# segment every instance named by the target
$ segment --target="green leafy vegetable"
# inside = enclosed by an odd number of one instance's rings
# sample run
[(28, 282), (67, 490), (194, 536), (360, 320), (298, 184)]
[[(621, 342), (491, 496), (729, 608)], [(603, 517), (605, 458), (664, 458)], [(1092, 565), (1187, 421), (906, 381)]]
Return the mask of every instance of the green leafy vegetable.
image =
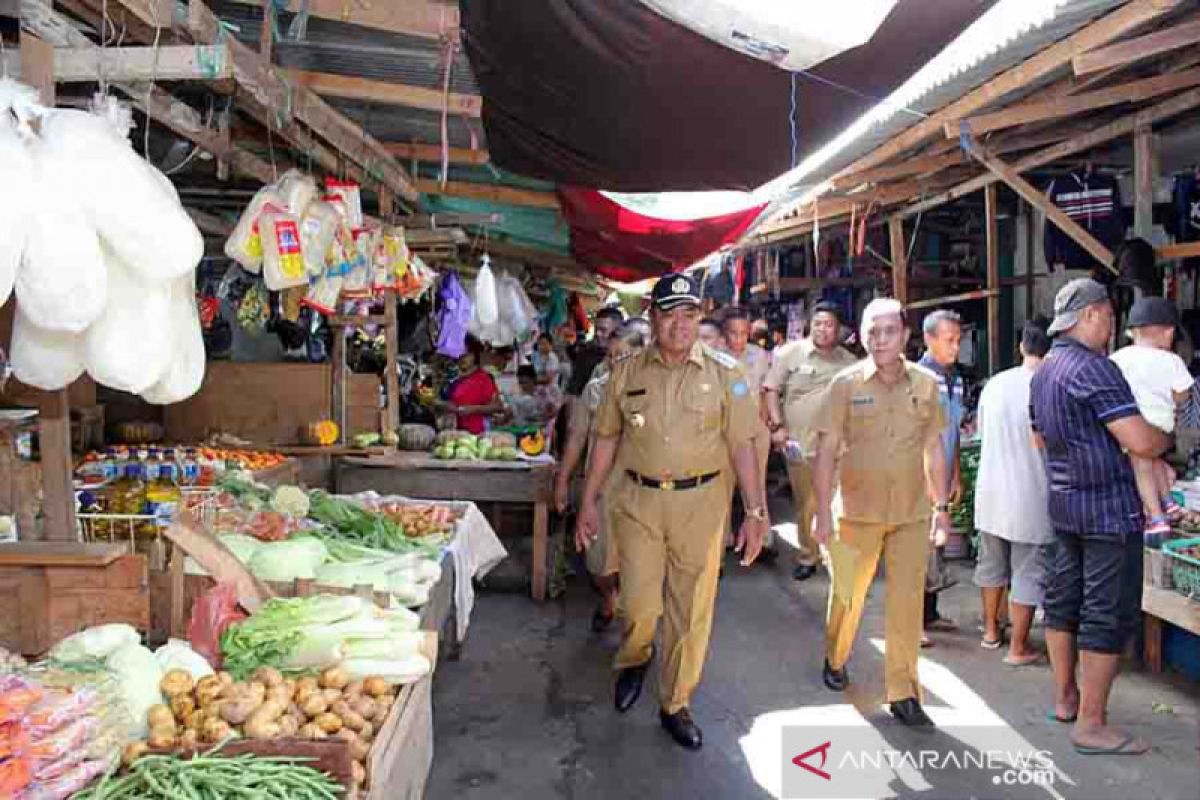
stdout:
[(319, 522), (339, 538), (361, 546), (393, 553), (412, 551), (416, 543), (405, 536), (403, 528), (387, 515), (369, 511), (353, 501), (336, 498), (320, 490), (315, 490), (310, 493), (309, 517)]

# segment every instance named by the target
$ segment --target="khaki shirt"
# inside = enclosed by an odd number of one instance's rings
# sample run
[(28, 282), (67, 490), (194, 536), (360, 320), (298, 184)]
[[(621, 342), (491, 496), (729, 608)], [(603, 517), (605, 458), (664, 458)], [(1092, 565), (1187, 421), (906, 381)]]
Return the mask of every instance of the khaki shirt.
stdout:
[(920, 366), (905, 361), (905, 378), (890, 386), (878, 378), (874, 362), (868, 358), (837, 374), (824, 396), (818, 428), (831, 438), (840, 455), (839, 472), (840, 518), (856, 521), (897, 525), (929, 518), (932, 507), (926, 489), (924, 453), (928, 445), (939, 443), (944, 421), (936, 376)]
[(751, 390), (752, 395), (758, 400), (771, 366), (771, 354), (757, 344), (749, 343), (740, 357), (734, 356), (741, 367)]
[(756, 403), (742, 371), (734, 358), (697, 343), (684, 363), (669, 366), (655, 346), (615, 366), (610, 375), (608, 390), (595, 417), (595, 433), (603, 438), (621, 437), (617, 458), (624, 467), (656, 480), (682, 479), (724, 470), (729, 463), (730, 450), (748, 443), (756, 432), (758, 419)]
[(773, 363), (763, 384), (763, 388), (779, 392), (786, 425), (792, 437), (809, 449), (814, 444), (811, 440), (821, 407), (822, 392), (842, 370), (855, 363), (856, 359), (850, 352), (838, 346), (827, 357), (813, 346), (811, 338), (787, 343), (775, 351)]

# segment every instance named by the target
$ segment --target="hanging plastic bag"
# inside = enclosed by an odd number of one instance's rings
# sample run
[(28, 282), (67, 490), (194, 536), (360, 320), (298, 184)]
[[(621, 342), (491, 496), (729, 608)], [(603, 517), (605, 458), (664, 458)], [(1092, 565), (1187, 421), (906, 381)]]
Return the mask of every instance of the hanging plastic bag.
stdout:
[(490, 258), (486, 253), (481, 260), (481, 266), (474, 285), (474, 299), (477, 317), (482, 327), (488, 329), (496, 324), (499, 314), (496, 285), (495, 279), (490, 266)]
[(361, 202), (361, 189), (357, 183), (350, 181), (343, 181), (332, 178), (326, 178), (326, 200), (338, 206), (349, 226), (353, 229), (363, 228), (364, 223)]
[(309, 205), (300, 221), (300, 235), (302, 251), (309, 276), (320, 277), (325, 273), (326, 257), (341, 220), (339, 212), (331, 204), (321, 201), (315, 201)]
[(79, 333), (88, 328), (104, 310), (108, 291), (104, 260), (98, 236), (79, 201), (76, 187), (79, 182), (67, 162), (54, 156), (44, 145), (35, 144), (30, 149), (35, 170), (33, 184), (14, 191), (34, 212), (28, 216), (25, 244), (15, 286), (18, 301), (29, 320), (45, 330)]
[(232, 580), (220, 583), (197, 598), (193, 605), (187, 631), (187, 638), (196, 652), (203, 657), (215, 669), (219, 669), (221, 665), (220, 638), (224, 631), (231, 625), (246, 619), (248, 615), (239, 608), (237, 586)]
[(133, 119), (129, 107), (110, 98), (101, 103), (97, 113), (57, 108), (43, 117), (40, 138), (50, 156), (72, 179), (64, 189), (76, 196), (97, 234), (137, 278), (144, 281), (170, 280), (193, 270), (204, 255), (203, 237), (173, 192), (163, 187), (167, 180), (134, 151), (127, 136)]
[(0, 307), (6, 302), (12, 291), (25, 245), (29, 215), (33, 208), (28, 201), (26, 191), (34, 187), (34, 166), (25, 143), (8, 110), (16, 99), (14, 95), (33, 91), (10, 80), (0, 78), (0, 175), (3, 175), (7, 190), (0, 193)]
[(473, 303), (459, 280), (457, 273), (451, 272), (443, 279), (439, 294), (441, 310), (439, 321), (439, 333), (436, 347), (439, 354), (455, 359), (459, 358), (466, 352), (465, 340), (473, 313)]
[(171, 283), (170, 319), (171, 359), (165, 374), (141, 396), (150, 403), (162, 405), (180, 402), (195, 394), (201, 387), (205, 372), (205, 347), (195, 292), (195, 275), (185, 275)]
[(261, 269), (263, 254), (259, 225), (259, 219), (262, 214), (269, 211), (277, 213), (285, 209), (285, 202), (272, 184), (262, 188), (254, 195), (225, 244), (224, 249), (225, 255), (236, 262), (249, 272), (258, 273)]
[(11, 362), (15, 376), (24, 384), (48, 391), (63, 389), (82, 375), (84, 370), (81, 335), (59, 331), (49, 331), (35, 325), (24, 311), (24, 306), (18, 303), (14, 320), (11, 344)]
[(301, 219), (307, 211), (311, 203), (318, 199), (318, 188), (313, 178), (295, 169), (290, 169), (276, 181), (276, 190), (283, 200), (287, 211), (297, 219)]
[(132, 272), (114, 253), (106, 252), (109, 293), (103, 314), (87, 331), (83, 338), (84, 361), (89, 375), (103, 385), (134, 394), (142, 393), (164, 376), (172, 359), (171, 322), (171, 283), (140, 284)]
[(291, 287), (305, 285), (308, 281), (307, 267), (302, 253), (299, 226), (297, 218), (287, 212), (265, 212), (258, 218), (263, 250), (263, 277), (267, 288), (273, 291), (281, 291)]

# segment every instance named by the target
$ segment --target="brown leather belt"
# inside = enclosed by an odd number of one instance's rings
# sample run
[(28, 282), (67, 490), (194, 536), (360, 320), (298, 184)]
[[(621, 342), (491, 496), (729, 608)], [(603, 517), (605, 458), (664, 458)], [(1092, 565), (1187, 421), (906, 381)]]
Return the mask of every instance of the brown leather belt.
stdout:
[(695, 477), (676, 480), (659, 480), (647, 477), (628, 469), (627, 474), (633, 481), (646, 488), (659, 489), (666, 491), (675, 491), (691, 489), (701, 486), (710, 482), (720, 475), (719, 471)]

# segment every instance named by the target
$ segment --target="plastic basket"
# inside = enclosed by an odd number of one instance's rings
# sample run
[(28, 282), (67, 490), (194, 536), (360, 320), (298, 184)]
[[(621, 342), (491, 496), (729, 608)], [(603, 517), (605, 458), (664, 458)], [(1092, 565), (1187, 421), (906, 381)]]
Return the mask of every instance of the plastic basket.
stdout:
[(1180, 552), (1195, 547), (1200, 548), (1200, 537), (1167, 541), (1162, 546), (1162, 550), (1165, 556), (1170, 559), (1173, 584), (1175, 589), (1180, 593), (1192, 598), (1200, 598), (1200, 557)]

